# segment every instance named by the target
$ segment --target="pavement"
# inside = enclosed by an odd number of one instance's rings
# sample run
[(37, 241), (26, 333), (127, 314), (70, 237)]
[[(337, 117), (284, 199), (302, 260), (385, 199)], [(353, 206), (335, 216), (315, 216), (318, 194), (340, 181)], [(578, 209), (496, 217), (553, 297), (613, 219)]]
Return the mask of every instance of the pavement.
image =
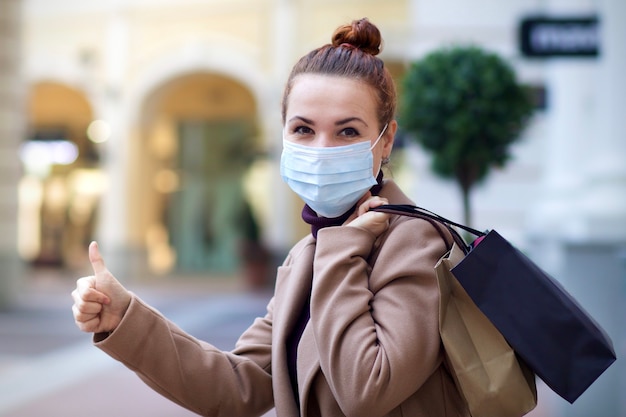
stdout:
[[(67, 271), (49, 269), (32, 271), (27, 276), (15, 306), (8, 310), (0, 312), (0, 417), (7, 417), (122, 417), (126, 416), (185, 417), (198, 415), (171, 402), (148, 388), (136, 375), (92, 345), (91, 336), (78, 330), (74, 323), (71, 310), (72, 300), (70, 294), (74, 288), (77, 275)], [(211, 342), (219, 348), (230, 350), (239, 336), (252, 322), (255, 317), (264, 314), (266, 305), (272, 294), (268, 291), (248, 291), (235, 278), (211, 277), (171, 277), (167, 279), (152, 278), (124, 284), (192, 335)], [(271, 410), (265, 417), (276, 416)]]

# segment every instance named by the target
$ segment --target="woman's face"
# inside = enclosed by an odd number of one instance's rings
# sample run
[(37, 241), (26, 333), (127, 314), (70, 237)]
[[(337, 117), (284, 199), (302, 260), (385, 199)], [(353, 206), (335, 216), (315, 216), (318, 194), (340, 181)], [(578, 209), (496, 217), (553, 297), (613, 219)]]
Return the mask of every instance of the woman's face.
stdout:
[[(303, 74), (294, 79), (292, 88), (287, 103), (284, 131), (284, 139), (300, 144), (315, 147), (331, 147), (347, 145), (359, 142), (370, 141), (373, 145), (384, 127), (379, 125), (377, 114), (377, 103), (375, 94), (371, 87), (364, 82), (344, 77), (310, 74)], [(392, 149), (394, 135), (397, 129), (397, 121), (390, 122), (381, 138), (372, 150), (374, 161), (374, 176), (376, 176), (381, 165), (382, 158), (388, 157)]]

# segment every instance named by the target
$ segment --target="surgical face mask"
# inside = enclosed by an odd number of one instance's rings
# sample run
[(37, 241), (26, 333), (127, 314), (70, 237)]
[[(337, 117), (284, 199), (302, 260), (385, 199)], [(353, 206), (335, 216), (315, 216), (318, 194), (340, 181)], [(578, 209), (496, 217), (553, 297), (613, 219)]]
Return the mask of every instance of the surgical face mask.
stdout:
[(343, 214), (353, 206), (376, 182), (373, 172), (373, 158), (372, 151), (386, 130), (387, 124), (383, 129), (373, 145), (368, 141), (337, 147), (312, 147), (294, 143), (283, 138), (283, 147), (280, 170), (282, 178), (290, 187), (304, 201), (320, 216), (331, 218), (337, 217)]

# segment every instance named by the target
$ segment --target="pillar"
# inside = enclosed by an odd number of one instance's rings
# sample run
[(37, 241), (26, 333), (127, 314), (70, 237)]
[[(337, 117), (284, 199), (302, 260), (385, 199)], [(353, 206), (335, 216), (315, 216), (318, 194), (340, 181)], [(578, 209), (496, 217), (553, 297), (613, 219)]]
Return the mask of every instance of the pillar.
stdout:
[(115, 271), (116, 276), (123, 280), (133, 278), (137, 273), (136, 266), (139, 261), (135, 252), (131, 248), (127, 224), (129, 220), (129, 181), (132, 177), (129, 173), (130, 165), (128, 159), (132, 133), (127, 120), (128, 112), (125, 108), (125, 83), (128, 60), (129, 30), (128, 23), (121, 6), (116, 6), (117, 10), (113, 10), (108, 18), (103, 51), (103, 65), (104, 73), (103, 84), (99, 86), (98, 93), (97, 117), (105, 121), (110, 126), (111, 136), (106, 142), (101, 144), (102, 168), (107, 179), (107, 188), (103, 195), (99, 210), (99, 223), (96, 237), (99, 241), (103, 256), (110, 270)]
[(17, 157), (19, 145), (24, 133), (24, 90), (20, 75), (20, 9), (21, 5), (19, 0), (0, 0), (0, 48), (0, 263), (2, 271), (0, 275), (0, 309), (8, 308), (13, 304), (19, 287), (22, 265), (17, 254), (17, 226), (18, 204), (17, 185), (20, 177), (21, 165)]
[(601, 25), (601, 54), (599, 58), (597, 78), (593, 84), (597, 89), (597, 104), (596, 119), (593, 133), (590, 137), (589, 158), (587, 165), (586, 192), (583, 199), (583, 210), (586, 227), (585, 231), (588, 236), (624, 242), (626, 238), (626, 132), (624, 128), (624, 118), (626, 114), (626, 81), (624, 77), (626, 70), (626, 52), (623, 43), (626, 38), (626, 2), (619, 0), (599, 0)]
[(626, 330), (624, 326), (626, 295), (626, 132), (623, 127), (626, 114), (626, 81), (622, 78), (626, 71), (626, 54), (623, 43), (626, 38), (626, 3), (622, 0), (601, 0), (597, 2), (600, 20), (601, 46), (597, 75), (591, 84), (596, 88), (595, 105), (595, 120), (585, 148), (587, 155), (581, 167), (585, 175), (580, 201), (577, 209), (580, 213), (579, 238), (571, 241), (567, 247), (567, 262), (565, 270), (575, 295), (588, 305), (591, 313), (604, 327), (613, 341), (618, 360), (572, 407), (565, 407), (564, 415), (575, 417), (595, 416), (600, 417), (626, 416), (626, 401), (624, 397), (626, 386)]
[[(536, 203), (529, 215), (529, 255), (562, 283), (565, 288), (607, 332), (613, 341), (618, 358), (624, 357), (626, 341), (623, 325), (626, 297), (626, 133), (623, 129), (623, 119), (626, 112), (626, 81), (620, 79), (626, 70), (626, 56), (622, 47), (626, 32), (623, 22), (626, 17), (626, 4), (621, 0), (600, 0), (593, 2), (578, 0), (550, 0), (547, 5), (549, 14), (556, 17), (597, 14), (600, 20), (600, 56), (592, 59), (567, 58), (550, 60), (546, 63), (546, 82), (548, 94), (548, 117), (550, 126), (545, 155), (545, 175)], [(624, 393), (626, 369), (623, 360), (617, 360), (573, 405), (546, 393), (540, 400), (551, 402), (550, 415), (574, 417), (611, 417), (626, 416)]]
[(295, 3), (291, 0), (279, 0), (274, 7), (273, 16), (273, 21), (268, 27), (272, 32), (273, 47), (269, 48), (273, 53), (273, 71), (270, 72), (274, 75), (273, 90), (269, 95), (271, 102), (260, 111), (264, 113), (262, 117), (266, 123), (267, 148), (272, 168), (271, 177), (272, 185), (272, 215), (267, 228), (267, 242), (274, 255), (276, 264), (280, 262), (296, 238), (295, 230), (298, 230), (293, 214), (297, 209), (294, 205), (294, 200), (292, 192), (280, 177), (279, 164), (282, 148), (282, 129), (280, 113), (283, 89), (296, 58), (294, 54), (294, 46), (297, 42), (297, 35), (296, 20), (297, 12)]

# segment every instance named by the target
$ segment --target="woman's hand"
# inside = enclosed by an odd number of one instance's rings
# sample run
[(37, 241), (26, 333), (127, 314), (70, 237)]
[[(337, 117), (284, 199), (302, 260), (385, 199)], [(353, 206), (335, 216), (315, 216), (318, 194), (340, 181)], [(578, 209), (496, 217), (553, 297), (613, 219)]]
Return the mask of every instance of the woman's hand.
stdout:
[(351, 217), (349, 217), (345, 224), (350, 227), (357, 227), (366, 229), (373, 233), (376, 237), (384, 232), (389, 226), (389, 214), (386, 213), (370, 211), (371, 208), (377, 207), (383, 205), (388, 204), (388, 200), (384, 198), (376, 196), (372, 196), (370, 192), (368, 192), (361, 198), (357, 204), (357, 208)]
[(131, 301), (131, 295), (109, 271), (106, 267), (100, 253), (96, 242), (92, 242), (89, 246), (89, 258), (95, 275), (81, 278), (77, 282), (77, 287), (72, 293), (74, 304), (72, 308), (75, 321), (80, 330), (94, 333), (111, 332), (119, 325)]

